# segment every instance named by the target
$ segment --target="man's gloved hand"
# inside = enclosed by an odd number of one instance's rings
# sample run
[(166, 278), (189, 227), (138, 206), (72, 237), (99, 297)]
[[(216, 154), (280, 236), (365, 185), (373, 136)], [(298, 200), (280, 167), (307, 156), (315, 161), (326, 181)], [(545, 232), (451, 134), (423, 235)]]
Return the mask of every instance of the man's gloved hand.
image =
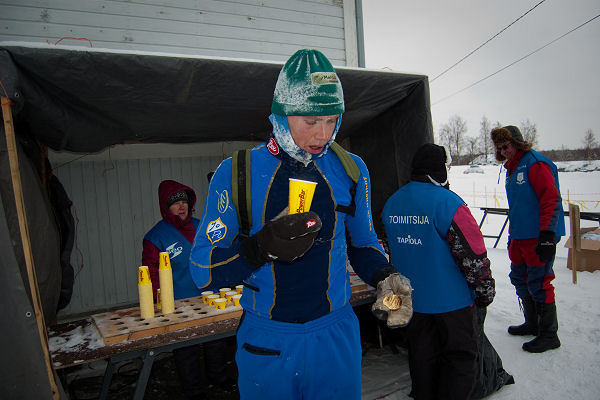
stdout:
[(265, 224), (261, 230), (254, 235), (242, 241), (240, 245), (240, 253), (247, 262), (257, 268), (268, 262), (276, 260), (286, 262), (290, 262), (300, 257), (310, 249), (321, 228), (322, 223), (318, 215), (312, 211), (287, 215), (287, 209), (276, 217)]
[(547, 263), (551, 261), (555, 255), (556, 245), (554, 240), (555, 236), (554, 232), (545, 230), (540, 232), (536, 249), (536, 253), (541, 261), (544, 263)]
[(412, 289), (409, 279), (398, 273), (394, 272), (377, 284), (377, 298), (375, 302), (372, 306), (372, 312), (378, 319), (386, 321), (388, 327), (393, 328), (405, 327), (409, 322), (413, 314), (412, 301)]
[(480, 286), (475, 287), (475, 298), (474, 302), (481, 308), (489, 306), (492, 302), (495, 296), (495, 281), (492, 279), (482, 283)]

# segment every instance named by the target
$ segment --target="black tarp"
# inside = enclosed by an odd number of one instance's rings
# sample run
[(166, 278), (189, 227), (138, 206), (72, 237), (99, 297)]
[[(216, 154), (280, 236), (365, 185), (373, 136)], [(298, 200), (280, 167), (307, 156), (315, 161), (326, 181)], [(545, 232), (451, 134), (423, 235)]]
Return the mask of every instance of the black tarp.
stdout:
[[(274, 86), (282, 64), (256, 61), (125, 52), (51, 46), (35, 46), (13, 43), (0, 43), (0, 93), (10, 99), (17, 138), (23, 148), (31, 150), (33, 144), (79, 153), (98, 152), (111, 145), (133, 143), (186, 143), (261, 140), (268, 137), (271, 127), (268, 119)], [(362, 157), (370, 170), (372, 181), (372, 207), (376, 228), (380, 232), (379, 215), (387, 197), (407, 181), (412, 153), (423, 143), (433, 141), (427, 76), (348, 68), (336, 68), (344, 89), (346, 110), (337, 140), (348, 150)], [(61, 286), (61, 250), (56, 218), (49, 206), (47, 188), (42, 188), (41, 180), (31, 176), (23, 182), (30, 232), (36, 232), (34, 259), (38, 277), (48, 277), (41, 292), (46, 320), (53, 320)], [(19, 315), (3, 316), (0, 329), (22, 339), (12, 350), (36, 347), (27, 334), (19, 335), (27, 326)], [(2, 265), (12, 274), (19, 265), (23, 282), (28, 282), (23, 270), (20, 239), (14, 230), (1, 232), (12, 240), (2, 240), (2, 251), (17, 255), (14, 262)], [(0, 225), (5, 230), (16, 221), (7, 165), (4, 161), (1, 165), (4, 182), (1, 195), (7, 223)], [(30, 304), (31, 300), (22, 293), (28, 293), (28, 285), (23, 285), (23, 290), (7, 290), (12, 281), (2, 280), (0, 288), (11, 303)], [(29, 152), (30, 161), (21, 159), (22, 169), (43, 166), (46, 160), (35, 152)], [(27, 361), (15, 361), (15, 364), (3, 363), (2, 375), (5, 368), (27, 371)]]

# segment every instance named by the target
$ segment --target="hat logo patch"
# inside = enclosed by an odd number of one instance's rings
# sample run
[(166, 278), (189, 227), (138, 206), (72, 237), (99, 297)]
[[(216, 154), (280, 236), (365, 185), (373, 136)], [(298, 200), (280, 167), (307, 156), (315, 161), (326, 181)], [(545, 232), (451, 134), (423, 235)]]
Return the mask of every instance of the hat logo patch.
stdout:
[(316, 226), (316, 220), (314, 219), (309, 219), (306, 223), (306, 225), (307, 229), (308, 229), (314, 226), (315, 224)]
[(313, 85), (336, 84), (339, 82), (338, 78), (335, 72), (315, 72), (311, 74), (311, 80)]
[(224, 224), (219, 217), (218, 219), (210, 222), (207, 227), (206, 234), (212, 245), (213, 244), (224, 238), (227, 232), (227, 228), (225, 224)]
[(267, 145), (267, 148), (272, 155), (276, 155), (279, 154), (279, 147), (277, 143), (274, 138), (270, 138), (270, 139)]

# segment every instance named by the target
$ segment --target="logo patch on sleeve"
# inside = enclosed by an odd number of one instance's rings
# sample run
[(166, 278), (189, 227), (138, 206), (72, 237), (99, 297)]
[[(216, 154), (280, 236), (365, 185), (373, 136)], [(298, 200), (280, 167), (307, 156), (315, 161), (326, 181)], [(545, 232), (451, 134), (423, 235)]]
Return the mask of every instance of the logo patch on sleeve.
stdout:
[(227, 232), (227, 228), (225, 224), (221, 221), (220, 216), (218, 219), (210, 222), (207, 227), (206, 234), (212, 245), (225, 237)]

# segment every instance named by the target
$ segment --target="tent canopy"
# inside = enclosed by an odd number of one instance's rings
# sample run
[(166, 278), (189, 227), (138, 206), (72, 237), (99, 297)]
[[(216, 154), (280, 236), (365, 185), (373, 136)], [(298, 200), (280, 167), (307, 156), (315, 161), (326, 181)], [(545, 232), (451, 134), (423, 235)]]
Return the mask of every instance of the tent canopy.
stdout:
[[(76, 152), (95, 152), (114, 144), (137, 142), (148, 143), (178, 143), (246, 140), (262, 140), (269, 135), (271, 127), (268, 119), (274, 86), (282, 64), (246, 60), (205, 58), (148, 53), (130, 53), (74, 48), (4, 46), (0, 45), (0, 77), (14, 106), (18, 121), (23, 122), (35, 138), (52, 149)], [(347, 111), (344, 115), (339, 139), (368, 133), (362, 129), (368, 122), (376, 119), (418, 90), (422, 98), (421, 108), (414, 113), (428, 113), (427, 77), (423, 76), (337, 67), (344, 91)]]
[[(17, 135), (26, 134), (55, 151), (96, 152), (115, 144), (138, 143), (179, 143), (265, 140), (272, 128), (268, 119), (275, 82), (282, 64), (239, 59), (207, 58), (155, 53), (137, 53), (70, 47), (34, 46), (9, 42), (0, 44), (0, 81), (12, 103)], [(386, 198), (408, 180), (408, 167), (413, 153), (420, 144), (433, 141), (427, 76), (353, 68), (336, 67), (344, 90), (346, 109), (337, 139), (350, 151), (362, 157), (371, 172), (374, 216), (376, 220)]]

